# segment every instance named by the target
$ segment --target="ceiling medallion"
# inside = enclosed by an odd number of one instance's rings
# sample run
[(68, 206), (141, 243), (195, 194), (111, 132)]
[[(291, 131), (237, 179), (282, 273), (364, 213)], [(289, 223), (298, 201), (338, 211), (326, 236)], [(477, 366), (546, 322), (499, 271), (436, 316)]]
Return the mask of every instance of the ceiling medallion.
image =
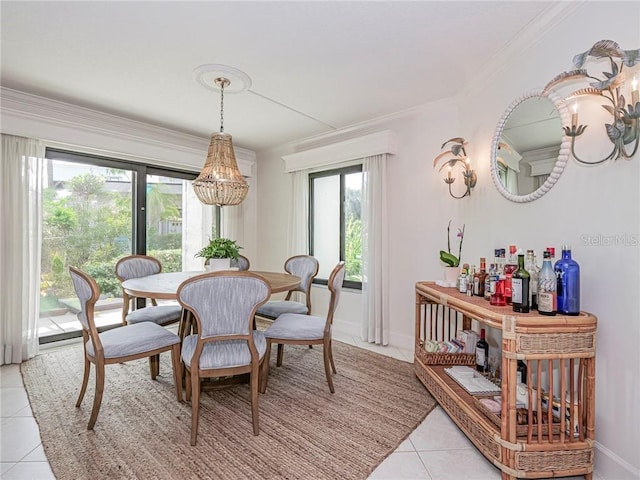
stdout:
[(215, 82), (219, 78), (223, 78), (228, 79), (230, 85), (225, 85), (225, 93), (230, 94), (240, 93), (250, 89), (252, 82), (249, 76), (241, 70), (227, 65), (217, 64), (204, 64), (194, 69), (193, 73), (196, 81), (206, 89), (220, 92), (220, 86)]

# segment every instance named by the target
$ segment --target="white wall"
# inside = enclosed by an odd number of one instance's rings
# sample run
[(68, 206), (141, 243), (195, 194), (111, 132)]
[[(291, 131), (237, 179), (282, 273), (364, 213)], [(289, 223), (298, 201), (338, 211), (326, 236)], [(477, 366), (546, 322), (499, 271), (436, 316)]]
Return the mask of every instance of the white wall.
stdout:
[[(492, 257), (493, 248), (513, 244), (540, 252), (547, 246), (571, 245), (582, 272), (582, 307), (599, 318), (596, 377), (596, 471), (605, 479), (638, 478), (640, 474), (640, 426), (638, 414), (640, 407), (640, 312), (637, 301), (640, 290), (640, 259), (638, 245), (586, 245), (586, 238), (625, 234), (640, 239), (640, 153), (630, 161), (611, 161), (596, 167), (584, 167), (572, 159), (555, 187), (545, 197), (528, 204), (510, 203), (493, 187), (489, 169), (490, 146), (496, 123), (512, 100), (526, 91), (542, 87), (557, 74), (572, 69), (572, 56), (590, 48), (599, 39), (613, 39), (626, 49), (640, 48), (640, 4), (636, 2), (592, 2), (562, 6), (564, 10), (545, 19), (547, 23), (523, 33), (518, 43), (507, 47), (460, 98), (442, 101), (394, 118), (369, 123), (364, 127), (258, 154), (258, 228), (260, 235), (258, 254), (260, 268), (279, 268), (286, 257), (288, 207), (291, 203), (289, 177), (283, 173), (282, 155), (344, 138), (386, 129), (394, 129), (398, 140), (398, 152), (389, 163), (390, 239), (390, 308), (391, 344), (407, 347), (413, 345), (414, 283), (419, 280), (441, 278), (438, 250), (446, 247), (446, 225), (450, 218), (455, 226), (467, 225), (462, 261), (477, 263), (480, 256)], [(478, 173), (478, 183), (471, 198), (455, 200), (448, 196), (443, 180), (430, 165), (446, 139), (461, 135), (469, 140), (468, 152)], [(335, 323), (338, 329), (359, 333), (360, 314), (358, 293), (348, 293), (342, 296)], [(581, 139), (577, 149), (589, 157), (611, 149), (602, 124), (591, 124), (592, 137)], [(324, 289), (314, 289), (314, 309), (326, 301)], [(591, 117), (581, 114), (581, 123), (589, 123)]]

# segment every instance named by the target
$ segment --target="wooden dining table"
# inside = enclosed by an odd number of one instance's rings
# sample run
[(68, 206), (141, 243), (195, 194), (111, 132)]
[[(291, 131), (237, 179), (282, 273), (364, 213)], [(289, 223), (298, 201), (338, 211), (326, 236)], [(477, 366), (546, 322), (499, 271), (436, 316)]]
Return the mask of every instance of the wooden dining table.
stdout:
[[(128, 295), (136, 297), (153, 299), (176, 300), (178, 287), (186, 280), (195, 276), (210, 273), (206, 271), (188, 271), (184, 272), (162, 272), (157, 274), (126, 280), (121, 285)], [(297, 276), (282, 272), (258, 271), (249, 270), (248, 272), (259, 275), (265, 279), (269, 285), (272, 293), (286, 292), (299, 286), (301, 282), (301, 278)]]
[[(121, 285), (128, 295), (135, 297), (162, 300), (177, 300), (177, 290), (186, 279), (211, 272), (203, 271), (187, 271), (185, 272), (162, 272), (157, 274), (126, 280)], [(265, 279), (271, 289), (271, 293), (279, 293), (288, 291), (300, 285), (301, 277), (282, 272), (258, 271), (250, 270), (247, 272), (259, 275)], [(227, 377), (223, 379), (206, 381), (202, 383), (203, 390), (213, 390), (226, 387), (240, 383), (247, 383), (249, 375), (239, 375), (234, 377)], [(183, 309), (177, 334), (183, 339), (195, 330), (195, 326), (192, 316), (188, 310)]]

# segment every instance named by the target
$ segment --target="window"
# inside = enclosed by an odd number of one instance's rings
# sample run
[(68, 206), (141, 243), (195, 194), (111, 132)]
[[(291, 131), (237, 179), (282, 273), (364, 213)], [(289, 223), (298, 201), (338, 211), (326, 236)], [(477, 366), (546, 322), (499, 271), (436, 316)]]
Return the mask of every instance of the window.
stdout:
[(204, 239), (219, 236), (219, 207), (204, 206), (197, 200), (190, 183), (198, 175), (194, 172), (166, 169), (113, 159), (50, 149), (46, 150), (46, 182), (43, 194), (43, 236), (42, 241), (40, 318), (39, 329), (40, 343), (47, 343), (80, 335), (80, 325), (75, 316), (77, 302), (68, 271), (69, 264), (81, 268), (95, 278), (101, 290), (97, 323), (102, 327), (121, 323), (122, 288), (115, 276), (114, 267), (118, 259), (131, 254), (149, 254), (159, 259), (165, 272), (202, 269), (202, 260), (193, 257)]
[(315, 283), (326, 284), (333, 267), (341, 260), (345, 261), (345, 287), (362, 289), (362, 258), (361, 219), (362, 187), (362, 164), (349, 167), (309, 174), (309, 230), (309, 253), (318, 259), (320, 266)]

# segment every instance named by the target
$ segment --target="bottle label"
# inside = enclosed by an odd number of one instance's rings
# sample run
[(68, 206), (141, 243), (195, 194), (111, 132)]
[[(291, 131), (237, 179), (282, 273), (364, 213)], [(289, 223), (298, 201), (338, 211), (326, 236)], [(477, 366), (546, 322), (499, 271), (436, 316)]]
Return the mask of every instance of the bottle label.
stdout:
[(476, 365), (480, 367), (484, 367), (485, 366), (486, 358), (484, 349), (480, 348), (476, 348)]
[(522, 282), (523, 282), (521, 278), (511, 278), (511, 285), (512, 303), (523, 304), (522, 286)]
[(524, 373), (521, 371), (517, 371), (517, 382), (518, 384), (523, 383), (522, 373)]
[(550, 313), (556, 311), (556, 303), (555, 296), (553, 292), (540, 292), (538, 295), (538, 311)]

